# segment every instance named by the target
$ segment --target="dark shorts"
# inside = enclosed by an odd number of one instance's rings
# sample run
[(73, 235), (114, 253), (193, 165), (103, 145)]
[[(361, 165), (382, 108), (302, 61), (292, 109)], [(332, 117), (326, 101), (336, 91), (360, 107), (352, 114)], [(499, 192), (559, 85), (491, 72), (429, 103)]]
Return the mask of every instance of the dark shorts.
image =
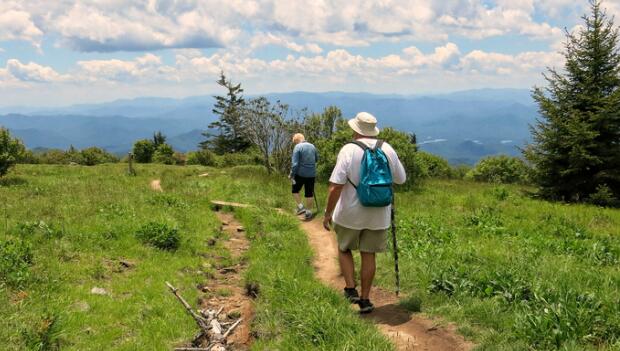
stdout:
[(296, 175), (294, 177), (295, 184), (292, 185), (292, 193), (295, 194), (299, 193), (302, 187), (304, 188), (305, 196), (307, 198), (313, 197), (314, 193), (315, 177), (303, 177)]

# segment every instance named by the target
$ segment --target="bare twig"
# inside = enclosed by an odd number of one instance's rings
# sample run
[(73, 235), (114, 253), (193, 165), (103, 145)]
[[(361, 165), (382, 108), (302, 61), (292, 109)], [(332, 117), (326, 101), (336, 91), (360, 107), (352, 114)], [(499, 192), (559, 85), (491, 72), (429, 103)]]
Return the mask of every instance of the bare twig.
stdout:
[(178, 289), (173, 286), (168, 282), (165, 282), (165, 283), (171, 291), (177, 298), (181, 303), (196, 322), (201, 329), (202, 329), (206, 334), (209, 329), (209, 328), (205, 323), (205, 322), (200, 316), (196, 314), (188, 303), (183, 298), (178, 292)]
[(241, 318), (238, 320), (224, 333), (223, 338), (226, 339), (231, 332), (240, 324), (243, 319), (244, 318)]

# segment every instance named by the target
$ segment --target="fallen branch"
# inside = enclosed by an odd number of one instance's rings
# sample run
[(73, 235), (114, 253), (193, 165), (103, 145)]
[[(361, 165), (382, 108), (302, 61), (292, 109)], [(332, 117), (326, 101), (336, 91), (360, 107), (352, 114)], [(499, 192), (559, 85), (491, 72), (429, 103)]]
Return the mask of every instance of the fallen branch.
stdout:
[(224, 333), (223, 338), (224, 339), (226, 339), (231, 332), (240, 324), (243, 319), (241, 318), (238, 320)]
[(191, 307), (185, 300), (178, 292), (178, 289), (173, 286), (168, 282), (165, 282), (165, 283), (171, 291), (177, 298), (196, 322), (200, 328), (201, 329), (206, 333), (208, 333), (209, 327), (200, 316), (195, 313)]

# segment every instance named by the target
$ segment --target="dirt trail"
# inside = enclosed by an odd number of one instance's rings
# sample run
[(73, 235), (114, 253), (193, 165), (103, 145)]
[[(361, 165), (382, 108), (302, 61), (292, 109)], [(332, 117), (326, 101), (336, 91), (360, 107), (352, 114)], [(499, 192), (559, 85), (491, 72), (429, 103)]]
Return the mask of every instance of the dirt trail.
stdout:
[[(243, 259), (243, 255), (248, 249), (250, 245), (245, 235), (245, 231), (241, 225), (235, 218), (233, 214), (219, 211), (223, 207), (235, 207), (223, 202), (214, 204), (214, 209), (217, 217), (221, 223), (220, 231), (227, 234), (227, 240), (222, 240), (222, 244), (230, 253), (234, 263), (232, 266), (226, 266), (216, 263), (216, 271), (206, 283), (197, 286), (205, 295), (199, 298), (199, 307), (203, 309), (217, 309), (223, 306), (223, 313), (227, 314), (231, 323), (242, 317), (242, 321), (228, 338), (226, 343), (234, 350), (248, 350), (252, 340), (250, 326), (253, 316), (253, 311), (251, 297), (247, 294), (253, 292), (243, 287), (242, 272), (246, 267), (246, 263)], [(160, 179), (150, 181), (150, 188), (154, 191), (163, 192)], [(216, 245), (217, 239), (212, 239), (206, 244)]]
[(231, 314), (238, 314), (243, 320), (228, 340), (229, 345), (235, 350), (244, 350), (248, 349), (251, 342), (250, 325), (253, 316), (253, 312), (251, 298), (247, 296), (247, 292), (243, 285), (241, 274), (246, 265), (241, 256), (246, 252), (249, 247), (249, 242), (241, 225), (232, 214), (219, 211), (215, 213), (222, 224), (221, 230), (229, 235), (229, 239), (222, 242), (224, 247), (228, 249), (236, 263), (232, 266), (226, 267), (218, 267), (217, 273), (208, 283), (209, 289), (213, 292), (222, 291), (226, 291), (231, 294), (227, 296), (219, 296), (215, 294), (208, 298), (202, 300), (203, 307), (212, 306), (223, 306), (226, 313)]
[[(396, 346), (397, 350), (423, 350), (434, 351), (469, 350), (473, 348), (472, 344), (456, 333), (455, 328), (451, 326), (446, 327), (438, 325), (437, 321), (418, 315), (414, 315), (398, 305), (398, 300), (393, 292), (389, 292), (374, 286), (371, 292), (371, 299), (375, 307), (375, 311), (363, 317), (373, 321), (381, 331), (391, 339)], [(309, 222), (302, 222), (301, 227), (306, 233), (315, 252), (315, 258), (314, 265), (317, 277), (327, 285), (341, 292), (344, 284), (337, 261), (337, 245), (334, 233), (326, 232), (319, 218)]]

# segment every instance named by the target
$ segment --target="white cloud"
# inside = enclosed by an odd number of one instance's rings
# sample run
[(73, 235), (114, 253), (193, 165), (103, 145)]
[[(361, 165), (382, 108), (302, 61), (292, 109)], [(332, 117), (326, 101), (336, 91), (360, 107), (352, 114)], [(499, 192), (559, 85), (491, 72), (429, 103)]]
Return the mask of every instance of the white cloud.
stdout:
[[(5, 0), (4, 5), (0, 5), (0, 40), (24, 40), (39, 44), (44, 35), (60, 39), (60, 43), (80, 51), (138, 51), (174, 48), (244, 47), (265, 41), (288, 48), (295, 52), (321, 53), (319, 45), (326, 44), (341, 46), (363, 46), (379, 41), (417, 40), (422, 41), (449, 41), (451, 36), (458, 35), (476, 39), (512, 33), (535, 38), (552, 39), (561, 34), (561, 30), (547, 23), (535, 20), (533, 14), (538, 10), (550, 11), (557, 6), (563, 9), (573, 6), (566, 0), (546, 0), (539, 3), (532, 0), (497, 0), (492, 7), (481, 0), (384, 0), (380, 1), (360, 0), (309, 1), (301, 0), (225, 0), (181, 1), (151, 0), (143, 2), (129, 0), (63, 1)], [(609, 7), (616, 8), (615, 3), (610, 2)]]
[(167, 66), (163, 64), (160, 57), (152, 54), (146, 54), (133, 60), (120, 60), (116, 59), (106, 60), (97, 60), (77, 61), (78, 69), (73, 75), (79, 79), (94, 82), (101, 81), (126, 82), (164, 80), (178, 80), (174, 68)]
[(7, 73), (11, 77), (23, 82), (37, 82), (41, 83), (50, 82), (61, 82), (67, 79), (67, 77), (61, 75), (50, 67), (44, 66), (31, 62), (24, 64), (16, 59), (8, 59), (5, 70), (5, 76)]
[(0, 4), (0, 41), (7, 40), (22, 40), (27, 41), (38, 47), (43, 33), (33, 22), (29, 13), (25, 11), (20, 11), (11, 9), (5, 10)]
[(297, 53), (307, 52), (315, 54), (319, 54), (323, 51), (321, 47), (315, 43), (299, 44), (293, 41), (282, 36), (271, 34), (273, 33), (259, 33), (252, 38), (250, 46), (250, 49), (254, 50), (261, 47), (269, 45), (273, 45), (280, 46)]

